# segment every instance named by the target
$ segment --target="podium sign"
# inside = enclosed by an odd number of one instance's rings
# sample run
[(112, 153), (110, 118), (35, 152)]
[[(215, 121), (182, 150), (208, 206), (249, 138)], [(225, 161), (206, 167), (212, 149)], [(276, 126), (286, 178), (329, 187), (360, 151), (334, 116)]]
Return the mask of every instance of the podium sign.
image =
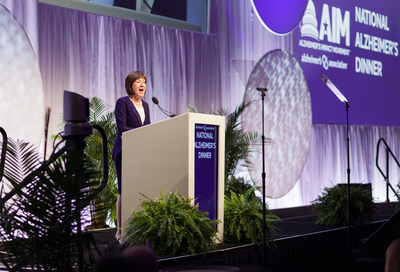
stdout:
[(218, 176), (218, 127), (214, 125), (200, 124), (195, 124), (195, 195), (196, 201), (199, 205), (199, 211), (208, 212), (209, 218), (213, 220), (217, 218), (217, 204), (218, 198), (217, 194)]

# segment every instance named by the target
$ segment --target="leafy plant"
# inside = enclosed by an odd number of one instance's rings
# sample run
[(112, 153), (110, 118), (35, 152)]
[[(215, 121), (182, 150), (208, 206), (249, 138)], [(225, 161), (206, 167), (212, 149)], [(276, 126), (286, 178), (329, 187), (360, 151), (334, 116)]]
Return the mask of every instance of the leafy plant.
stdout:
[(155, 252), (160, 255), (180, 255), (200, 253), (209, 251), (216, 248), (216, 238), (217, 230), (215, 226), (217, 222), (208, 218), (206, 213), (199, 211), (198, 206), (192, 204), (192, 199), (184, 197), (175, 192), (171, 192), (166, 196), (161, 193), (159, 198), (153, 200), (144, 195), (145, 199), (140, 204), (141, 210), (137, 212), (134, 211), (131, 218), (125, 228), (125, 239), (135, 244), (151, 244)]
[[(238, 177), (232, 176), (229, 181), (225, 186), (225, 196), (229, 197), (231, 194), (231, 192), (235, 192), (237, 194), (244, 194), (249, 190), (253, 188), (254, 189), (255, 188), (252, 184), (245, 182), (244, 178), (242, 177)], [(255, 194), (253, 189), (253, 193), (249, 196), (252, 198), (255, 197)]]
[(242, 161), (244, 162), (244, 166), (248, 166), (250, 163), (248, 160), (248, 156), (251, 151), (250, 144), (259, 137), (257, 132), (245, 132), (241, 126), (240, 117), (244, 111), (251, 103), (242, 103), (231, 113), (226, 112), (225, 110), (221, 110), (219, 114), (226, 116), (227, 120), (226, 121), (225, 144), (225, 181), (229, 183), (235, 173), (238, 164)]
[[(89, 115), (90, 123), (94, 125), (99, 125), (105, 132), (107, 139), (108, 161), (108, 170), (109, 176), (107, 184), (103, 191), (94, 198), (90, 205), (91, 219), (92, 217), (90, 228), (102, 228), (107, 227), (106, 221), (116, 222), (116, 208), (115, 204), (117, 199), (118, 193), (116, 182), (116, 173), (113, 161), (111, 157), (117, 129), (114, 120), (114, 111), (109, 112), (109, 107), (100, 98), (94, 97), (89, 101)], [(102, 140), (100, 135), (95, 129), (93, 134), (86, 139), (87, 144), (85, 150), (86, 153), (96, 171), (102, 172)], [(93, 188), (98, 186), (103, 178), (100, 174), (97, 178)]]
[[(231, 191), (230, 196), (225, 195), (224, 228), (225, 237), (227, 240), (232, 239), (239, 242), (245, 239), (249, 239), (254, 242), (262, 238), (263, 233), (262, 230), (263, 213), (262, 208), (262, 200), (258, 197), (254, 196), (254, 187), (249, 189), (243, 194), (238, 194), (232, 191)], [(280, 220), (279, 217), (273, 214), (267, 209), (266, 212), (266, 222), (265, 226), (266, 238), (268, 241), (272, 240), (272, 235), (276, 230), (276, 228), (272, 222)]]
[(0, 246), (0, 259), (9, 271), (22, 271), (26, 269), (36, 271), (74, 271), (77, 262), (81, 268), (89, 266), (83, 258), (83, 242), (86, 238), (79, 231), (84, 219), (80, 217), (83, 209), (88, 206), (92, 196), (87, 188), (92, 185), (91, 181), (98, 174), (91, 170), (90, 161), (86, 160), (76, 160), (74, 154), (70, 154), (69, 160), (63, 152), (52, 154), (48, 161), (42, 162), (33, 145), (26, 143), (9, 139), (4, 166), (4, 176), (1, 181), (2, 185), (0, 207), (0, 238), (2, 242)]
[[(108, 181), (106, 187), (93, 200), (90, 204), (91, 224), (86, 228), (91, 229), (95, 229), (107, 227), (106, 221), (116, 223), (116, 205), (115, 205), (118, 195), (118, 189), (116, 183), (116, 173), (113, 160), (111, 156), (116, 135), (117, 128), (114, 119), (115, 116), (113, 111), (109, 111), (109, 107), (104, 101), (97, 97), (93, 97), (89, 102), (89, 120), (92, 125), (98, 125), (104, 130), (107, 139), (108, 167)], [(93, 170), (99, 173), (95, 180), (95, 182), (91, 189), (96, 188), (102, 180), (103, 165), (102, 164), (102, 139), (100, 134), (95, 128), (92, 134), (85, 139), (86, 143), (85, 152), (89, 161), (91, 161)], [(65, 123), (63, 122), (59, 124), (60, 129), (64, 127)], [(53, 137), (60, 140), (62, 137), (58, 135)]]
[[(336, 186), (328, 188), (324, 188), (322, 195), (312, 202), (314, 212), (319, 213), (317, 222), (323, 225), (332, 226), (346, 226), (348, 221), (347, 214), (347, 186)], [(375, 210), (372, 196), (370, 190), (366, 189), (365, 187), (352, 185), (354, 186), (350, 186), (350, 208), (351, 224), (360, 224), (372, 221)]]

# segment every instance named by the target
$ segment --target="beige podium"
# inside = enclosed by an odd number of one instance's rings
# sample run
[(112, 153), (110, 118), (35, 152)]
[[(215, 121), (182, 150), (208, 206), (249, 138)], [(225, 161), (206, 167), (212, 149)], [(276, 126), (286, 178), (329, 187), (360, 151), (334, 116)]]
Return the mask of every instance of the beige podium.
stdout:
[(122, 214), (121, 218), (123, 227), (131, 215), (133, 210), (138, 211), (140, 203), (143, 198), (140, 192), (152, 199), (160, 197), (160, 191), (165, 195), (177, 189), (181, 195), (188, 196), (195, 199), (195, 124), (217, 125), (218, 134), (217, 155), (217, 213), (217, 219), (221, 221), (218, 225), (218, 237), (223, 240), (224, 194), (224, 172), (225, 140), (225, 117), (221, 116), (195, 113), (187, 113), (176, 117), (131, 130), (123, 133), (122, 138)]

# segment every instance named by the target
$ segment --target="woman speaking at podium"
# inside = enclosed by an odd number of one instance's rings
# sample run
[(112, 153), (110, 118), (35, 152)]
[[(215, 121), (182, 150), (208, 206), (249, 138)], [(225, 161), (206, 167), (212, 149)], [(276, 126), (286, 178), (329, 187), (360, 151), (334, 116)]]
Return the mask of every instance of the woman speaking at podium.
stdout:
[(137, 128), (150, 123), (149, 105), (142, 99), (146, 91), (146, 77), (144, 73), (140, 71), (133, 71), (125, 78), (125, 87), (127, 94), (127, 96), (122, 97), (117, 100), (115, 108), (115, 116), (117, 127), (117, 132), (112, 155), (115, 165), (118, 183), (118, 197), (116, 205), (117, 221), (117, 231), (115, 237), (115, 239), (119, 242), (121, 238), (121, 198), (122, 174), (121, 170), (122, 166), (122, 133), (129, 130)]

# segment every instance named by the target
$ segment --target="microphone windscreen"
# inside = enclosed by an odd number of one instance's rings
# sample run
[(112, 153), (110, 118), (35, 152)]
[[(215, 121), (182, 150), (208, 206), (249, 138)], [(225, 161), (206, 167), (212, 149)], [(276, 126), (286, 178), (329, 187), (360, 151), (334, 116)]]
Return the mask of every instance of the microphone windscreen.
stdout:
[(152, 97), (152, 100), (154, 104), (158, 105), (159, 103), (158, 99), (156, 97)]
[(265, 91), (263, 92), (267, 91), (267, 88), (259, 88), (261, 87), (255, 89), (258, 91)]

